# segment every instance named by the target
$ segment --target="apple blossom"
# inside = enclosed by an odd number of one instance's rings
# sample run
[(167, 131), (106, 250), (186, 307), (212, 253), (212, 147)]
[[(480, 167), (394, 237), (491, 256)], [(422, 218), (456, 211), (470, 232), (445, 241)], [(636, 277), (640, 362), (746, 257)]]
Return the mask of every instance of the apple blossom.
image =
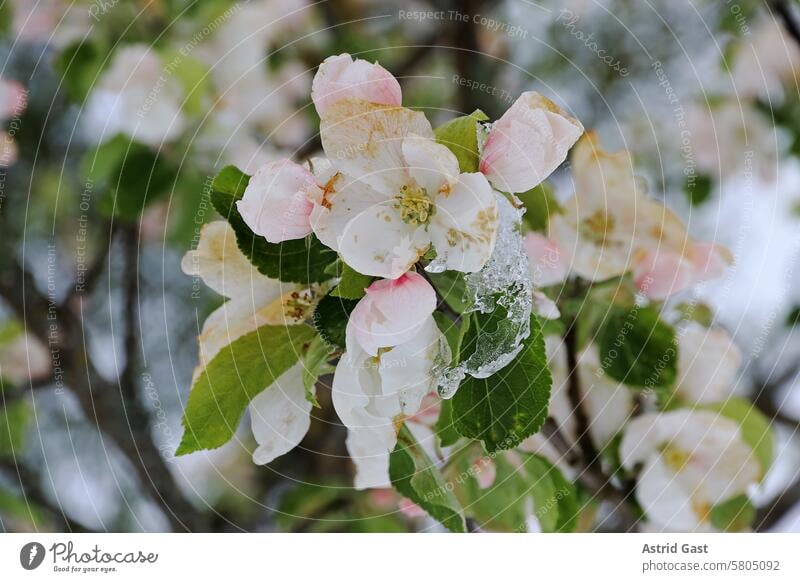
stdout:
[(349, 323), (361, 348), (371, 356), (377, 356), (380, 347), (394, 347), (414, 337), (436, 308), (436, 292), (419, 273), (409, 272), (394, 280), (378, 280), (365, 289), (366, 295), (357, 305), (351, 315)]
[(689, 402), (706, 403), (725, 401), (731, 395), (742, 360), (741, 353), (724, 328), (706, 328), (691, 321), (678, 331), (677, 336), (679, 350), (678, 365), (678, 377), (675, 387), (675, 394)]
[[(210, 288), (230, 299), (207, 317), (198, 340), (200, 364), (193, 375), (197, 378), (205, 367), (222, 348), (246, 334), (264, 325), (290, 325), (302, 323), (311, 313), (315, 302), (315, 290), (273, 280), (259, 273), (238, 248), (233, 230), (226, 221), (217, 221), (204, 225), (197, 249), (187, 252), (182, 261), (182, 268), (186, 274), (200, 277)], [(305, 390), (302, 379), (303, 365), (301, 361), (279, 377), (252, 400), (249, 407), (254, 436), (259, 445), (252, 455), (256, 464), (268, 463), (296, 446), (308, 430), (311, 405), (305, 398)]]
[(346, 263), (363, 274), (395, 279), (408, 270), (431, 246), (436, 250), (438, 259), (446, 268), (469, 272), (477, 271), (487, 262), (493, 250), (498, 225), (495, 192), (481, 173), (460, 173), (457, 160), (450, 150), (434, 141), (432, 128), (423, 114), (405, 108), (376, 105), (364, 101), (346, 100), (337, 102), (328, 108), (321, 124), (322, 143), (327, 156), (341, 175), (333, 177), (323, 202), (324, 209), (316, 214), (312, 223), (319, 239), (341, 254)]
[(151, 146), (158, 146), (175, 139), (183, 131), (186, 121), (182, 111), (183, 91), (177, 78), (165, 76), (161, 59), (153, 49), (144, 44), (126, 45), (116, 51), (110, 66), (95, 85), (89, 97), (83, 116), (85, 132), (89, 138), (101, 143), (121, 133), (135, 140)]
[(255, 234), (263, 236), (271, 243), (277, 243), (287, 240), (303, 238), (312, 232), (310, 217), (314, 205), (313, 200), (322, 196), (322, 191), (312, 173), (304, 167), (289, 160), (277, 160), (261, 166), (251, 178), (241, 200), (237, 201), (236, 205), (243, 219)]
[(329, 57), (321, 64), (313, 80), (311, 96), (318, 113), (322, 118), (328, 114), (332, 105), (339, 101), (353, 99), (381, 105), (400, 106), (402, 102), (401, 87), (392, 74), (378, 64), (359, 59), (354, 60), (349, 54), (342, 54)]
[(7, 9), (13, 15), (11, 24), (18, 42), (47, 43), (58, 48), (66, 46), (70, 43), (85, 37), (86, 30), (92, 25), (93, 11), (91, 7), (87, 10), (86, 6), (79, 6), (70, 0), (38, 0), (34, 3), (27, 0), (11, 0)]
[(527, 191), (542, 182), (565, 160), (568, 152), (583, 132), (583, 126), (575, 119), (566, 115), (558, 106), (548, 99), (535, 92), (527, 92), (522, 94), (500, 119), (493, 124), (482, 149), (480, 161), (480, 171), (484, 173), (495, 188), (502, 191), (515, 193)]
[(714, 177), (724, 176), (729, 178), (737, 175), (754, 173), (765, 180), (774, 180), (779, 166), (778, 159), (781, 153), (779, 140), (774, 126), (753, 106), (734, 97), (724, 100), (720, 103), (709, 104), (702, 102), (687, 107), (687, 126), (692, 128), (691, 145), (698, 169), (702, 173)]
[(741, 38), (736, 45), (731, 73), (734, 89), (738, 97), (763, 97), (768, 99), (780, 91), (782, 82), (787, 81), (794, 83), (794, 74), (800, 67), (800, 50), (787, 34), (778, 19), (769, 16), (760, 18), (752, 27), (752, 33)]
[(670, 412), (645, 414), (632, 420), (627, 426), (620, 444), (620, 458), (624, 467), (630, 471), (641, 465), (636, 490), (636, 497), (651, 522), (658, 527), (675, 530), (707, 530), (711, 528), (708, 520), (712, 506), (745, 493), (748, 487), (757, 483), (761, 470), (752, 449), (743, 441), (739, 425), (713, 411), (675, 410)]
[(668, 208), (646, 196), (644, 181), (633, 173), (633, 162), (628, 152), (607, 153), (601, 149), (594, 134), (589, 131), (573, 150), (573, 173), (576, 193), (566, 202), (564, 212), (550, 217), (547, 240), (536, 234), (529, 246), (533, 268), (547, 274), (547, 282), (556, 281), (556, 276), (561, 274), (560, 263), (547, 264), (548, 257), (571, 253), (562, 260), (569, 260), (572, 272), (589, 281), (601, 281), (633, 271), (634, 282), (644, 295), (652, 299), (661, 299), (685, 289), (692, 284), (720, 276), (731, 261), (730, 253), (721, 246), (692, 240), (679, 217)]
[(524, 244), (528, 257), (533, 282), (536, 287), (547, 287), (564, 281), (569, 273), (569, 265), (568, 258), (555, 240), (550, 239), (538, 232), (529, 232), (524, 239)]
[(413, 277), (401, 277), (399, 281), (380, 281), (371, 285), (371, 290), (359, 303), (346, 328), (346, 351), (336, 368), (332, 389), (334, 406), (340, 419), (348, 429), (347, 448), (357, 468), (355, 483), (357, 489), (389, 486), (388, 466), (389, 456), (397, 441), (397, 428), (404, 418), (418, 413), (425, 396), (436, 388), (435, 369), (449, 362), (449, 349), (432, 316), (436, 302), (430, 303), (428, 284), (417, 275)]

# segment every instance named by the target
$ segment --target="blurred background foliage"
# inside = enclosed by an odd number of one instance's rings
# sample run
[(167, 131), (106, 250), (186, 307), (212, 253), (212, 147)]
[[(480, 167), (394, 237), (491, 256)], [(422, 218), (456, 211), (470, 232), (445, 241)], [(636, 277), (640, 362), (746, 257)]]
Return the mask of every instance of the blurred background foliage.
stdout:
[[(753, 0), (627, 0), (391, 2), (386, 1), (218, 0), (4, 0), (0, 6), (2, 79), (22, 86), (25, 108), (4, 106), (5, 135), (0, 164), (0, 380), (0, 530), (198, 531), (413, 531), (431, 525), (413, 511), (400, 511), (394, 492), (353, 492), (342, 428), (327, 405), (298, 450), (262, 468), (249, 460), (254, 444), (247, 430), (218, 450), (175, 459), (181, 417), (196, 360), (198, 327), (220, 299), (180, 273), (180, 256), (197, 242), (201, 225), (216, 216), (208, 201), (211, 176), (230, 162), (247, 169), (278, 156), (306, 157), (320, 148), (309, 91), (314, 69), (326, 56), (345, 52), (379, 62), (401, 80), (406, 105), (424, 109), (435, 124), (479, 108), (495, 119), (524, 90), (538, 90), (557, 101), (612, 147), (631, 150), (654, 195), (683, 216), (693, 234), (731, 246), (738, 265), (725, 281), (700, 288), (696, 297), (711, 304), (747, 356), (741, 387), (777, 423), (778, 460), (759, 497), (771, 513), (766, 527), (797, 525), (800, 389), (798, 385), (798, 218), (800, 214), (800, 102), (796, 76), (800, 65), (800, 16), (796, 3)], [(131, 50), (145, 46), (157, 57), (134, 108), (115, 112), (117, 127), (97, 120), (105, 91), (121, 91), (114, 76), (127, 73)], [(547, 185), (547, 196), (568, 197), (570, 186), (563, 170)], [(159, 122), (159, 107), (172, 107), (166, 124)], [(421, 17), (418, 11), (442, 13), (442, 17)], [(330, 389), (320, 389), (320, 400), (330, 399)], [(569, 527), (590, 528), (591, 519)]]

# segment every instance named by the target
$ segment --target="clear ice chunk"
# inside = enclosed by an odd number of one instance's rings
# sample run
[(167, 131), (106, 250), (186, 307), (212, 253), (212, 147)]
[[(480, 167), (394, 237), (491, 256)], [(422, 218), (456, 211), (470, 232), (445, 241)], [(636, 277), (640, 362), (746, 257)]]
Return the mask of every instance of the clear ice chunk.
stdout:
[(477, 272), (465, 275), (467, 308), (466, 313), (490, 314), (500, 307), (506, 311), (506, 319), (500, 321), (495, 331), (480, 334), (476, 339), (475, 351), (457, 365), (443, 368), (438, 379), (439, 393), (443, 398), (452, 398), (463, 379), (468, 375), (478, 378), (487, 378), (509, 364), (522, 349), (523, 343), (530, 333), (530, 320), (533, 302), (532, 296), (533, 286), (521, 230), (521, 222), (524, 208), (517, 208), (502, 194), (496, 193), (498, 208), (499, 225), (495, 247), (492, 255), (484, 267)]

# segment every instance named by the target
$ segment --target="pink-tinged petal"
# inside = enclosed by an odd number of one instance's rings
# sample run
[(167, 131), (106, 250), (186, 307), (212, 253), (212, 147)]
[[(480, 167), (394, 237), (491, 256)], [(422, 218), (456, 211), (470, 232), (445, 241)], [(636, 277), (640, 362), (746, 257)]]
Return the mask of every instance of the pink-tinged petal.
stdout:
[(369, 491), (368, 497), (372, 505), (383, 510), (393, 509), (397, 504), (398, 495), (392, 488), (377, 488)]
[(446, 147), (429, 138), (410, 134), (402, 143), (402, 149), (406, 164), (411, 175), (418, 185), (425, 189), (430, 196), (434, 196), (441, 191), (448, 192), (453, 184), (457, 182), (460, 173), (458, 161), (453, 153)]
[(366, 295), (359, 301), (348, 322), (348, 331), (353, 333), (356, 340), (364, 351), (372, 356), (376, 356), (380, 348), (397, 346), (415, 337), (436, 308), (436, 294), (428, 282), (420, 275), (413, 272), (409, 272), (394, 280), (381, 280), (373, 282), (366, 290)]
[(425, 395), (417, 412), (407, 417), (406, 421), (420, 424), (424, 426), (433, 426), (439, 418), (442, 400), (436, 392), (432, 391)]
[(538, 287), (545, 287), (563, 282), (566, 278), (569, 271), (569, 265), (566, 254), (561, 249), (557, 242), (537, 232), (532, 232), (526, 235), (523, 242), (527, 253), (534, 285)]
[(635, 284), (642, 294), (651, 299), (662, 300), (689, 287), (694, 281), (695, 275), (693, 265), (679, 253), (668, 251), (650, 251), (635, 265), (633, 273)]
[(691, 244), (689, 252), (689, 259), (695, 269), (695, 277), (697, 281), (706, 281), (718, 278), (724, 275), (727, 270), (733, 262), (733, 258), (729, 250), (722, 246), (711, 243), (703, 242)]
[(565, 160), (567, 153), (583, 132), (583, 126), (576, 120), (568, 116), (550, 100), (534, 92), (527, 92), (522, 94), (506, 113), (494, 124), (483, 146), (480, 164), (480, 169), (497, 189), (508, 192), (524, 192), (534, 187), (546, 178)]
[(21, 115), (26, 108), (28, 95), (26, 90), (19, 82), (5, 79), (0, 79), (0, 119), (6, 119)]
[(427, 515), (425, 511), (419, 506), (407, 498), (403, 497), (399, 503), (399, 510), (407, 517), (413, 519), (423, 517)]
[(303, 238), (312, 232), (310, 216), (314, 206), (312, 200), (321, 198), (322, 194), (313, 174), (306, 168), (289, 160), (282, 160), (268, 163), (260, 168), (251, 179), (241, 200), (237, 202), (237, 207), (247, 225), (258, 235), (264, 236), (270, 243), (277, 243), (287, 240)]
[(496, 467), (494, 461), (489, 457), (481, 457), (472, 464), (471, 470), (475, 477), (479, 487), (482, 489), (486, 489), (490, 487), (494, 484), (496, 477)]
[(381, 105), (400, 106), (402, 102), (402, 95), (399, 83), (388, 71), (378, 64), (359, 59), (354, 60), (348, 53), (327, 58), (320, 66), (312, 84), (312, 99), (320, 117), (326, 116), (332, 105), (342, 100), (355, 99)]

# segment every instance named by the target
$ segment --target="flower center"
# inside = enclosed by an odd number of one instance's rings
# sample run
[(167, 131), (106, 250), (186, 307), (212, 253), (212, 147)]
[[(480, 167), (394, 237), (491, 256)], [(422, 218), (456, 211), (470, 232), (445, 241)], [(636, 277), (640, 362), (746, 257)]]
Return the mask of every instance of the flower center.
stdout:
[(605, 246), (609, 232), (614, 230), (614, 217), (602, 210), (598, 210), (587, 218), (582, 221), (580, 225), (580, 233), (582, 237), (591, 241), (597, 246)]
[(400, 210), (401, 219), (406, 223), (412, 225), (427, 225), (435, 213), (436, 207), (425, 189), (419, 186), (402, 185), (396, 208)]
[(688, 462), (691, 456), (690, 453), (676, 447), (666, 446), (662, 452), (665, 464), (676, 473), (681, 471)]

